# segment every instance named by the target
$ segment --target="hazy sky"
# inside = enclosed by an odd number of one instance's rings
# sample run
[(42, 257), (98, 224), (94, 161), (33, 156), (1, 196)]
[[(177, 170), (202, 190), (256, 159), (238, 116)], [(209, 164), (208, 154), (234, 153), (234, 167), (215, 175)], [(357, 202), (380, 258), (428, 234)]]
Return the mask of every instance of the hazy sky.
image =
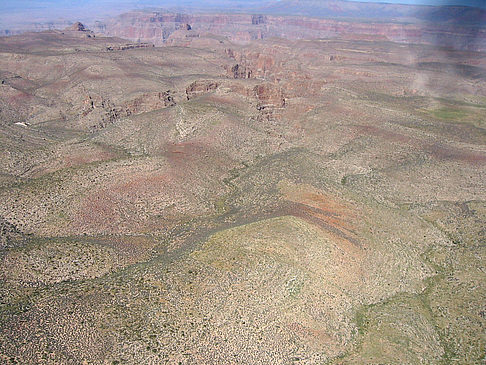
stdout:
[[(160, 0), (161, 1), (153, 0), (146, 1), (142, 0), (101, 0), (97, 1), (89, 0), (0, 0), (0, 9), (15, 8), (23, 6), (34, 7), (34, 8), (39, 7), (50, 6), (54, 7), (59, 6), (63, 7), (78, 6), (84, 3), (89, 4), (100, 3), (123, 5), (128, 6), (132, 4), (136, 5), (145, 3), (158, 4), (163, 5), (168, 1)], [(452, 4), (473, 6), (486, 8), (486, 0), (352, 0), (350, 1), (373, 2), (402, 3), (413, 4), (442, 5)], [(198, 4), (203, 4), (207, 1), (201, 0), (194, 0), (193, 3)], [(238, 0), (227, 1), (235, 3), (239, 1)], [(241, 0), (239, 2), (244, 3), (247, 1)], [(183, 1), (187, 3), (189, 1)], [(224, 2), (224, 0), (219, 2)]]
[[(7, 29), (15, 24), (38, 22), (66, 19), (74, 19), (87, 22), (112, 16), (129, 10), (150, 7), (170, 8), (177, 7), (194, 7), (218, 9), (226, 7), (236, 9), (251, 8), (258, 9), (260, 5), (269, 2), (265, 0), (0, 0), (0, 29)], [(437, 5), (448, 5), (453, 4), (475, 6), (486, 9), (486, 0), (357, 0), (364, 2), (379, 2)]]

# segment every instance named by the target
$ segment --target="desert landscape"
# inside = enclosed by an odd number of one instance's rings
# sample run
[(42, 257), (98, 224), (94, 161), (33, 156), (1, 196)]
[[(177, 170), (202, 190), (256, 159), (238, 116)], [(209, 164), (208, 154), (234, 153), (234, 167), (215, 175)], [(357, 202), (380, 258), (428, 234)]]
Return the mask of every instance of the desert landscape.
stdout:
[[(316, 2), (286, 0), (268, 5), (258, 13), (230, 10), (179, 13), (153, 9), (132, 11), (87, 24), (72, 21), (66, 28), (31, 32), (17, 31), (0, 39), (0, 360), (4, 364), (485, 364), (486, 352), (486, 10), (468, 7), (420, 7), (341, 2), (336, 18), (309, 14)], [(376, 6), (364, 19), (350, 18), (354, 6)], [(391, 18), (372, 19), (386, 10)]]

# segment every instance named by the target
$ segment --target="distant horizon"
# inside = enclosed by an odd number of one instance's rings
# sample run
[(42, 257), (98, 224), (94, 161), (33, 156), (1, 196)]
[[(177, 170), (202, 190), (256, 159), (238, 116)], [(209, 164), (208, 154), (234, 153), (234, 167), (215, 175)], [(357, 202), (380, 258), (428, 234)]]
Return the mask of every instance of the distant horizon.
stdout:
[[(86, 0), (82, 1), (62, 0), (2, 0), (0, 4), (0, 29), (23, 29), (28, 24), (38, 23), (43, 24), (51, 22), (66, 22), (78, 20), (88, 24), (94, 21), (109, 18), (133, 10), (151, 9), (152, 8), (190, 10), (233, 11), (250, 13), (265, 10), (266, 6), (280, 5), (285, 7), (284, 1), (232, 0), (121, 0)], [(349, 2), (366, 3), (377, 3), (442, 6), (447, 5), (469, 6), (486, 9), (486, 3), (482, 0), (344, 0)], [(289, 5), (289, 9), (299, 14), (298, 6), (292, 1)], [(322, 0), (323, 5), (328, 1)], [(307, 7), (312, 6), (312, 2)], [(303, 5), (307, 2), (303, 1)]]
[(483, 0), (345, 0), (355, 2), (385, 3), (392, 4), (415, 5), (419, 5), (442, 6), (466, 6), (475, 7), (479, 8), (486, 9), (486, 2)]
[[(68, 8), (95, 5), (100, 7), (107, 6), (123, 7), (166, 6), (173, 6), (176, 1), (170, 0), (122, 0), (118, 1), (112, 0), (101, 0), (97, 1), (89, 0), (82, 1), (64, 0), (3, 0), (0, 5), (0, 10), (24, 8), (36, 9), (45, 8)], [(448, 6), (465, 6), (476, 7), (486, 9), (486, 1), (482, 0), (345, 0), (343, 1), (370, 3), (385, 3), (394, 4), (417, 5)], [(244, 6), (250, 3), (258, 3), (258, 1), (226, 0), (214, 1), (190, 0), (183, 0), (176, 3), (186, 6), (214, 6), (215, 3), (233, 5), (240, 3), (245, 4), (240, 6)], [(262, 1), (263, 4), (268, 1)], [(277, 2), (281, 0), (273, 0)]]

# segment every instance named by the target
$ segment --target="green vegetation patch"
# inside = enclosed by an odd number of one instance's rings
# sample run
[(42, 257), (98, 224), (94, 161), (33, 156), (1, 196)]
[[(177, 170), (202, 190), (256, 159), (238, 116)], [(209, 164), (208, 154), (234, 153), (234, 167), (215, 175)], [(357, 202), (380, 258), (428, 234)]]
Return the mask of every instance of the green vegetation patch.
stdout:
[(383, 303), (367, 307), (357, 314), (356, 320), (359, 332), (362, 336), (361, 347), (357, 354), (351, 355), (346, 363), (364, 364), (407, 364), (436, 363), (440, 361), (444, 353), (439, 334), (436, 329), (433, 319), (429, 310), (418, 295), (401, 294)]
[(435, 110), (431, 112), (433, 116), (439, 119), (456, 120), (460, 120), (468, 116), (467, 112), (461, 109), (456, 108), (442, 107), (442, 108)]
[(482, 106), (455, 102), (451, 101), (446, 103), (442, 101), (435, 107), (425, 109), (425, 114), (437, 120), (450, 123), (464, 123), (471, 124), (477, 127), (484, 127), (486, 121), (484, 109)]

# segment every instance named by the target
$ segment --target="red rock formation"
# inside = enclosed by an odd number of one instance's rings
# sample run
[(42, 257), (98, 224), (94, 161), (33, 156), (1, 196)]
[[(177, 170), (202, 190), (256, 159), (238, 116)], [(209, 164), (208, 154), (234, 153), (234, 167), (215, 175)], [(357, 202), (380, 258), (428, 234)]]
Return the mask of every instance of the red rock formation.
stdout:
[(332, 37), (338, 35), (345, 35), (349, 38), (356, 39), (377, 39), (416, 43), (433, 44), (437, 43), (460, 49), (481, 51), (486, 49), (486, 29), (475, 27), (460, 26), (456, 24), (440, 23), (404, 23), (368, 22), (364, 23), (330, 19), (281, 16), (273, 16), (234, 14), (182, 14), (135, 12), (131, 12), (109, 21), (105, 24), (97, 23), (95, 31), (109, 35), (116, 36), (133, 40), (151, 42), (162, 46), (171, 34), (182, 29), (186, 32), (190, 30), (199, 33), (210, 33), (227, 37), (235, 42), (247, 42), (251, 40), (273, 37), (281, 37), (289, 39)]
[(187, 100), (189, 100), (198, 95), (216, 90), (219, 86), (217, 82), (209, 80), (205, 80), (201, 81), (196, 81), (189, 85), (186, 89), (186, 94)]
[(259, 102), (257, 107), (259, 110), (267, 108), (283, 108), (285, 105), (285, 98), (283, 95), (281, 88), (277, 85), (267, 83), (258, 85), (253, 89), (255, 96)]

